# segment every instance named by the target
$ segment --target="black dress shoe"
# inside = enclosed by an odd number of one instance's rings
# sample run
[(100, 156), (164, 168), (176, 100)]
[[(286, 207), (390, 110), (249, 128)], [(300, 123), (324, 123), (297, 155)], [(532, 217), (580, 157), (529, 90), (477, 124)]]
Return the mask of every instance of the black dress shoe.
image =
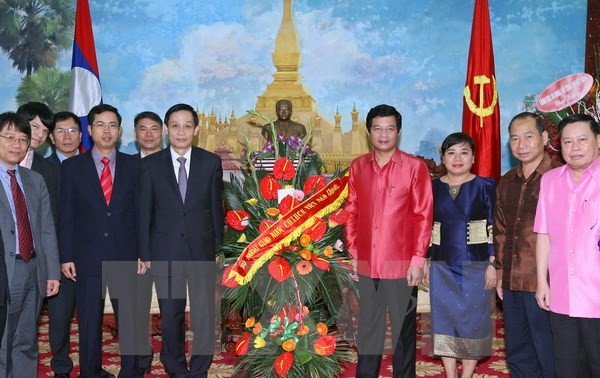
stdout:
[(54, 378), (69, 378), (70, 376), (70, 374), (68, 373), (54, 373)]

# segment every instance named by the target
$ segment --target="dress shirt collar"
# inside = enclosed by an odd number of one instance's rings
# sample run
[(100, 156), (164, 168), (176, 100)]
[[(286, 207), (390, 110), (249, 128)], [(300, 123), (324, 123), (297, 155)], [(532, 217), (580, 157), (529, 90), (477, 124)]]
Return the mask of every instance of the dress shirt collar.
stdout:
[[(534, 171), (534, 173), (537, 172), (537, 174), (542, 175), (548, 171), (553, 168), (552, 165), (552, 159), (548, 153), (544, 152), (543, 158), (538, 165)], [(519, 163), (518, 167), (516, 172), (518, 177), (523, 178), (521, 179), (526, 180), (524, 176), (523, 169), (523, 164)], [(529, 178), (530, 178), (537, 175), (532, 173)]]
[(8, 176), (8, 175), (7, 171), (12, 169), (16, 170), (16, 174), (19, 175), (19, 165), (8, 166), (3, 163), (0, 163), (0, 174), (2, 174)]
[[(58, 150), (55, 151), (58, 158), (61, 163), (69, 157), (68, 157), (63, 154)], [(79, 153), (79, 152), (77, 149), (74, 156), (78, 155)]]
[[(389, 162), (393, 162), (398, 165), (402, 166), (403, 157), (402, 152), (397, 148), (396, 147), (392, 156), (388, 162), (384, 167), (389, 163)], [(379, 167), (375, 156), (375, 151), (370, 152), (370, 158), (374, 165), (378, 165), (376, 166)]]
[[(102, 172), (104, 168), (104, 164), (100, 161), (105, 156), (102, 154), (94, 147), (91, 151), (91, 155), (99, 177), (100, 177)], [(115, 149), (114, 149), (106, 156), (109, 160), (109, 167), (114, 181), (115, 174), (116, 160), (115, 162), (117, 153)]]
[(180, 164), (177, 158), (182, 157), (186, 158), (185, 167), (185, 169), (189, 177), (190, 168), (191, 154), (192, 148), (190, 147), (183, 156), (180, 155), (175, 152), (171, 146), (170, 148), (169, 146), (172, 160), (172, 162), (176, 178), (179, 180), (179, 168)]
[(23, 160), (21, 161), (19, 165), (23, 167), (31, 169), (33, 160), (34, 151), (33, 149), (29, 149), (26, 154)]
[(585, 170), (590, 173), (593, 178), (597, 181), (600, 181), (600, 157), (599, 157)]
[[(584, 171), (581, 176), (582, 177), (589, 175), (597, 181), (600, 182), (600, 157), (598, 157), (595, 161), (590, 164)], [(569, 173), (570, 175), (571, 170), (567, 163), (562, 167), (562, 173), (561, 171), (560, 175), (564, 175), (565, 173)]]
[(110, 161), (110, 162), (114, 162), (116, 155), (116, 149), (113, 149), (108, 155), (104, 155), (102, 154), (94, 147), (91, 152), (93, 158), (95, 162), (97, 162), (96, 161), (100, 163), (100, 161), (103, 157), (107, 157)]
[(178, 163), (177, 158), (181, 157), (185, 157), (186, 159), (186, 166), (187, 166), (190, 160), (191, 156), (191, 152), (192, 148), (190, 147), (186, 152), (184, 155), (180, 155), (174, 151), (172, 147), (170, 147), (171, 157), (172, 157), (173, 165), (177, 167), (179, 166), (179, 161)]

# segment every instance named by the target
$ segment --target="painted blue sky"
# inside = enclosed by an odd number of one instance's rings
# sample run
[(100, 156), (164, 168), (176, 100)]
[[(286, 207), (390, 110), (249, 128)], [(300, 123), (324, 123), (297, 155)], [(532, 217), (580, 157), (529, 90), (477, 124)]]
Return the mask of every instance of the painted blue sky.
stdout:
[[(304, 84), (317, 101), (319, 112), (331, 122), (337, 108), (343, 116), (343, 129), (350, 129), (350, 111), (355, 103), (362, 120), (372, 106), (382, 103), (394, 104), (403, 115), (404, 123), (400, 147), (411, 153), (418, 152), (422, 141), (440, 144), (445, 135), (461, 129), (462, 101), (474, 0), (430, 0), (426, 1), (388, 0), (369, 1), (325, 0), (295, 0), (293, 6), (295, 23), (300, 39), (303, 57), (301, 72)], [(133, 116), (141, 110), (152, 110), (162, 115), (173, 103), (186, 102), (202, 110), (226, 117), (234, 110), (239, 117), (254, 106), (256, 99), (272, 80), (273, 67), (271, 58), (283, 8), (281, 0), (218, 0), (206, 1), (184, 0), (157, 1), (147, 0), (91, 0), (90, 4), (104, 101), (119, 107), (124, 119), (123, 149), (133, 152)], [(512, 116), (521, 110), (523, 98), (530, 94), (537, 94), (553, 81), (568, 74), (583, 71), (584, 61), (586, 1), (524, 0), (490, 0), (490, 7), (497, 79), (500, 98), (503, 138), (506, 143), (505, 127)], [(21, 76), (11, 65), (5, 55), (0, 53), (0, 106), (7, 110), (15, 108), (14, 96)], [(65, 51), (59, 63), (60, 68), (70, 69), (70, 51)], [(503, 170), (509, 169), (508, 148), (503, 153)]]

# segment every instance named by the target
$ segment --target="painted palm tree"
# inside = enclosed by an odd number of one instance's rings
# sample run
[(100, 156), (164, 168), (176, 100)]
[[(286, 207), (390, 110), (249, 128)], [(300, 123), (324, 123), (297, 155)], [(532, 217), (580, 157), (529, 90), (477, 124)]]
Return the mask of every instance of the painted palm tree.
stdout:
[(72, 34), (74, 19), (74, 1), (70, 0), (0, 0), (0, 46), (12, 61), (15, 68), (28, 76), (41, 67), (53, 67), (57, 61), (60, 51), (69, 48), (72, 43)]
[(62, 71), (56, 68), (44, 68), (38, 70), (32, 74), (23, 78), (17, 91), (16, 100), (18, 106), (31, 101), (37, 101), (42, 102), (48, 105), (50, 109), (54, 112), (62, 111), (68, 109), (68, 104), (70, 84), (70, 71)]

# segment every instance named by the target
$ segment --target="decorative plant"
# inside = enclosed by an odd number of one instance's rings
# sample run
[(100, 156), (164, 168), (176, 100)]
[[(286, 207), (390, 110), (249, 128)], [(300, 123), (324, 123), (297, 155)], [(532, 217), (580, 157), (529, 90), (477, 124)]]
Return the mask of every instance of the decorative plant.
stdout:
[[(341, 207), (347, 194), (345, 172), (336, 172), (329, 182), (321, 173), (324, 166), (320, 157), (309, 148), (312, 127), (305, 139), (293, 137), (288, 139), (278, 136), (275, 143), (267, 143), (262, 151), (252, 151), (247, 142), (246, 160), (248, 169), (242, 172), (241, 177), (232, 176), (226, 184), (224, 198), (228, 209), (226, 217), (227, 227), (223, 244), (218, 251), (223, 254), (226, 266), (222, 274), (223, 294), (223, 314), (238, 313), (242, 315), (244, 332), (236, 341), (234, 350), (238, 358), (235, 377), (333, 377), (339, 374), (343, 366), (351, 357), (350, 345), (339, 337), (337, 318), (343, 307), (347, 290), (354, 291), (351, 262), (343, 243), (342, 226), (348, 215)], [(274, 123), (255, 111), (251, 113), (269, 122), (274, 132)], [(272, 168), (266, 169), (263, 163), (265, 159), (273, 159)]]

